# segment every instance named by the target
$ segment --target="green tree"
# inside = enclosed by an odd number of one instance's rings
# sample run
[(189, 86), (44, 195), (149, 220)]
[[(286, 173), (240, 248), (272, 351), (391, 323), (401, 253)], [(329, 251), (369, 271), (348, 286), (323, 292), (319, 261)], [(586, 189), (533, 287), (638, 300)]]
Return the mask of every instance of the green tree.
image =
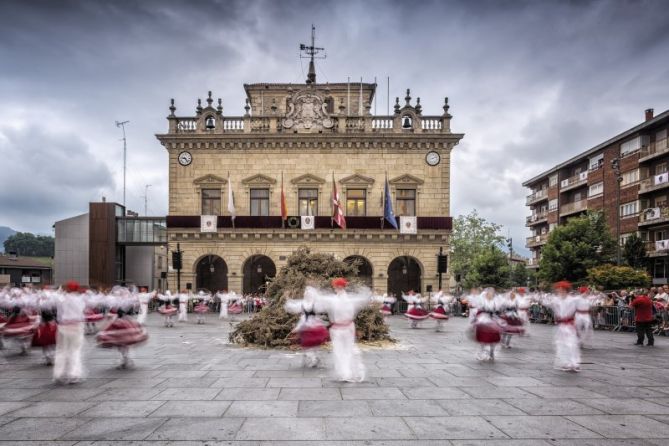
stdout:
[(460, 275), (462, 284), (469, 283), (467, 277), (471, 270), (473, 261), (477, 256), (485, 251), (489, 251), (493, 247), (499, 248), (505, 239), (498, 233), (502, 226), (490, 222), (479, 216), (475, 209), (470, 214), (458, 216), (454, 221), (453, 230), (449, 242), (451, 251), (449, 260), (451, 272), (453, 276)]
[(522, 287), (527, 286), (529, 275), (527, 267), (524, 263), (518, 263), (511, 267), (511, 286)]
[(4, 241), (4, 248), (5, 252), (9, 252), (13, 251), (22, 256), (50, 257), (54, 255), (55, 243), (54, 238), (50, 236), (36, 235), (29, 233), (18, 232), (11, 236)]
[(493, 245), (488, 249), (478, 254), (473, 260), (469, 271), (463, 283), (465, 288), (469, 288), (481, 286), (493, 286), (499, 288), (507, 288), (511, 286), (511, 268), (508, 261), (507, 255), (499, 248)]
[(627, 265), (633, 268), (646, 268), (647, 263), (645, 243), (636, 233), (627, 238), (623, 247), (623, 251), (622, 255)]
[(615, 241), (611, 234), (602, 212), (590, 212), (585, 215), (570, 219), (565, 225), (560, 226), (550, 233), (548, 240), (543, 249), (539, 269), (539, 279), (546, 283), (551, 283), (561, 280), (568, 280), (572, 282), (580, 282), (586, 280), (588, 269), (611, 261), (615, 253)]
[(633, 287), (646, 287), (651, 283), (651, 278), (647, 271), (635, 269), (629, 266), (619, 266), (608, 264), (588, 269), (588, 282), (593, 285), (600, 286), (607, 290), (618, 290)]

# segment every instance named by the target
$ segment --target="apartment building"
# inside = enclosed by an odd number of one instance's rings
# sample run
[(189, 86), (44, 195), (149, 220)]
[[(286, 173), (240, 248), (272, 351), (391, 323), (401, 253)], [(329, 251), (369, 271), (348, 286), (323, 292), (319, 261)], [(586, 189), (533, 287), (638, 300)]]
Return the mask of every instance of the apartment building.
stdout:
[(621, 244), (632, 234), (638, 233), (645, 241), (654, 283), (666, 283), (669, 275), (669, 148), (667, 134), (669, 123), (669, 109), (655, 117), (653, 109), (647, 109), (644, 122), (524, 182), (523, 185), (531, 190), (525, 201), (531, 215), (526, 218), (526, 226), (532, 231), (525, 244), (532, 253), (528, 266), (538, 268), (543, 247), (546, 243), (551, 230), (573, 217), (590, 210), (601, 210), (605, 212), (608, 225)]

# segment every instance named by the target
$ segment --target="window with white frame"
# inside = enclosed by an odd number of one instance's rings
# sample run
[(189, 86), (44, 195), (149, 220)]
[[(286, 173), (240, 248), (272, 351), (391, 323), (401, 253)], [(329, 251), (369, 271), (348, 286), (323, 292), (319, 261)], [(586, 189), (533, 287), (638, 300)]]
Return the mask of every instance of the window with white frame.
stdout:
[(603, 165), (604, 160), (604, 156), (603, 154), (599, 154), (589, 159), (589, 170), (596, 170), (602, 167)]
[(638, 168), (630, 171), (625, 172), (621, 174), (622, 177), (621, 186), (624, 186), (636, 183), (639, 181), (639, 170)]
[(588, 197), (592, 197), (603, 194), (603, 182), (599, 182), (589, 186)]
[(620, 217), (625, 218), (623, 217), (628, 217), (637, 215), (639, 211), (639, 202), (637, 201), (634, 201), (626, 203), (620, 205)]
[(655, 142), (658, 147), (662, 147), (662, 148), (666, 147), (667, 132), (667, 128), (657, 132), (655, 138)]
[(558, 201), (557, 199), (553, 199), (549, 201), (549, 211), (553, 211), (557, 210), (558, 206)]
[(620, 245), (623, 246), (624, 246), (627, 240), (628, 239), (636, 233), (634, 232), (630, 232), (632, 233), (628, 233), (622, 234), (620, 236)]
[(557, 185), (558, 181), (558, 175), (556, 174), (549, 177), (549, 187), (553, 187)]
[(655, 175), (657, 175), (668, 172), (667, 171), (667, 162), (661, 162), (655, 166)]
[(641, 135), (632, 139), (621, 144), (620, 149), (620, 155), (625, 156), (641, 149), (642, 146), (647, 145), (647, 136)]

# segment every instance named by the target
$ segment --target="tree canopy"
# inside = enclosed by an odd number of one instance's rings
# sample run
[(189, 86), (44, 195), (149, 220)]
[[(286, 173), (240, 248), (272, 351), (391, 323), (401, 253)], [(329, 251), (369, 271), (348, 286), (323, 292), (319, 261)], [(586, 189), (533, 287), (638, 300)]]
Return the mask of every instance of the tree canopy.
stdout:
[(638, 270), (628, 266), (619, 266), (608, 264), (595, 267), (588, 270), (588, 282), (593, 285), (599, 286), (606, 290), (618, 290), (633, 287), (647, 287), (651, 281), (650, 275), (645, 270)]
[(16, 232), (16, 234), (9, 236), (4, 242), (4, 252), (15, 252), (19, 255), (24, 256), (49, 257), (54, 256), (55, 244), (54, 238), (50, 236), (36, 235), (29, 233)]
[(589, 269), (609, 262), (613, 259), (615, 252), (615, 241), (611, 234), (602, 212), (590, 212), (584, 215), (570, 219), (566, 224), (558, 227), (550, 233), (548, 240), (542, 251), (541, 259), (539, 267), (539, 278), (545, 283), (551, 283), (561, 280), (567, 280), (578, 283), (587, 279)]
[(642, 268), (646, 267), (647, 263), (645, 243), (636, 233), (626, 239), (623, 249), (622, 257), (627, 265), (633, 268)]
[(476, 256), (472, 262), (468, 273), (463, 283), (465, 288), (469, 288), (483, 286), (493, 286), (497, 288), (507, 288), (511, 286), (511, 269), (508, 258), (502, 250), (494, 245), (488, 249), (483, 251)]
[[(449, 261), (452, 275), (455, 276), (459, 275), (464, 286), (475, 281), (466, 279), (472, 270), (473, 262), (480, 254), (490, 251), (491, 247), (499, 248), (504, 241), (504, 237), (499, 234), (501, 226), (494, 223), (490, 222), (478, 215), (475, 209), (467, 215), (461, 215), (455, 218), (453, 228), (449, 243), (451, 251)], [(490, 260), (487, 256), (483, 262)]]

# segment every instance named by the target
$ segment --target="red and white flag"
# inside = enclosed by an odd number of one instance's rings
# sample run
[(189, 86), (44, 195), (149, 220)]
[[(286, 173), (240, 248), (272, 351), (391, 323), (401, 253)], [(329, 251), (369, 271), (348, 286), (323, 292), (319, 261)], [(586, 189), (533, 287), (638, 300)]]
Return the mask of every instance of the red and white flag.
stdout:
[(346, 223), (342, 207), (341, 206), (339, 194), (337, 190), (336, 183), (334, 179), (334, 173), (333, 176), (333, 193), (332, 197), (333, 211), (333, 216), (332, 218), (337, 225), (342, 229), (346, 229)]
[(282, 220), (282, 224), (286, 221), (288, 217), (287, 212), (287, 208), (284, 190), (283, 183), (283, 173), (282, 171), (281, 184), (281, 200), (280, 207)]

